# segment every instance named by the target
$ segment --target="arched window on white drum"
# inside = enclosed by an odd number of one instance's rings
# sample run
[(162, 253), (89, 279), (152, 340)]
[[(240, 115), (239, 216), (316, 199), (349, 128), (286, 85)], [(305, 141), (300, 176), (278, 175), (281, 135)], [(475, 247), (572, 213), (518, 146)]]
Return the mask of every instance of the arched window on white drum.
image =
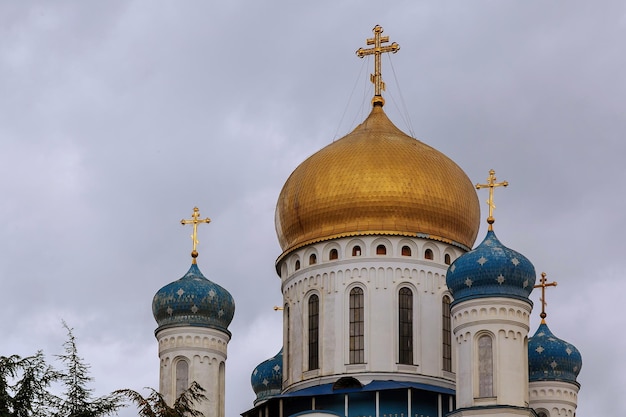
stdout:
[(451, 299), (447, 295), (442, 298), (442, 348), (443, 370), (445, 371), (452, 372), (452, 346), (451, 342), (452, 338), (451, 325), (451, 314), (450, 309)]
[(430, 249), (426, 249), (424, 253), (424, 258), (428, 260), (432, 260), (434, 259), (434, 255), (432, 250)]
[(330, 250), (329, 255), (329, 260), (337, 260), (338, 258), (338, 250), (333, 248), (333, 249)]
[(444, 256), (444, 262), (446, 265), (450, 265), (451, 263), (451, 258), (450, 254), (446, 253)]
[(183, 359), (177, 361), (175, 369), (175, 398), (178, 398), (183, 392), (189, 388), (189, 365), (187, 361)]
[(404, 256), (411, 256), (412, 254), (411, 248), (408, 246), (403, 246), (401, 249), (401, 255)]
[(316, 294), (309, 296), (308, 307), (308, 370), (319, 369), (319, 298)]
[(352, 256), (361, 256), (361, 247), (357, 245), (352, 248)]
[(381, 245), (383, 244), (379, 245), (378, 245), (376, 249), (376, 254), (379, 255), (386, 255), (386, 249), (385, 245)]
[(399, 327), (398, 331), (399, 337), (399, 349), (398, 360), (400, 364), (413, 364), (413, 294), (410, 288), (404, 287), (399, 290), (399, 306), (398, 310), (399, 316)]
[(357, 364), (364, 363), (364, 296), (363, 289), (356, 287), (350, 291), (349, 302), (349, 364)]
[(493, 384), (494, 375), (493, 362), (493, 353), (492, 338), (488, 335), (481, 335), (478, 339), (478, 355), (479, 397), (494, 397)]
[(309, 265), (313, 265), (316, 264), (317, 260), (316, 254), (311, 254), (309, 258)]

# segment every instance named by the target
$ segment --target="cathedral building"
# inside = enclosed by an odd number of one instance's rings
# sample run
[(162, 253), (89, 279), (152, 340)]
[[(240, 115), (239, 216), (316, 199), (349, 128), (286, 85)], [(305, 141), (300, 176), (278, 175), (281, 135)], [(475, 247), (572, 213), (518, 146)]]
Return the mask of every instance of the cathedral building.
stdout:
[[(375, 70), (371, 78), (375, 86), (371, 112), (353, 131), (303, 161), (285, 182), (276, 205), (275, 225), (282, 252), (274, 262), (282, 290), (283, 336), (281, 351), (252, 370), (251, 383), (257, 398), (243, 417), (335, 416), (356, 417), (454, 417), (477, 416), (506, 417), (575, 417), (579, 384), (575, 381), (583, 361), (576, 347), (555, 337), (546, 324), (542, 308), (542, 324), (531, 339), (529, 335), (533, 302), (528, 298), (534, 287), (551, 287), (544, 274), (537, 284), (535, 267), (524, 255), (505, 246), (494, 234), (494, 189), (509, 184), (497, 181), (491, 170), (486, 184), (474, 184), (456, 163), (437, 150), (399, 130), (385, 114), (380, 54), (399, 50), (376, 25), (373, 37), (366, 42), (373, 47), (356, 51), (358, 56), (374, 55)], [(234, 302), (227, 290), (203, 277), (194, 259), (188, 273), (156, 292), (153, 302), (160, 361), (160, 391), (170, 403), (194, 380), (208, 391), (200, 410), (208, 417), (224, 417), (224, 374)], [(489, 230), (473, 250), (482, 223), (476, 188), (489, 189)], [(192, 219), (183, 221), (194, 225), (194, 254), (196, 226), (203, 221), (196, 210)]]

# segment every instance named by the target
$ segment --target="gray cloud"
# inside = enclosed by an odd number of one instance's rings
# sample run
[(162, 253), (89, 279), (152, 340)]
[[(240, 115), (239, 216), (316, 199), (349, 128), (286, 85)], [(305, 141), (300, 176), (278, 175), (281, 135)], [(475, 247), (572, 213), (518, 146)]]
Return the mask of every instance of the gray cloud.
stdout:
[(0, 79), (3, 86), (0, 101), (0, 238), (0, 277), (5, 298), (2, 307), (3, 354), (59, 353), (64, 339), (61, 318), (74, 327), (83, 355), (91, 364), (97, 392), (158, 385), (158, 358), (150, 307), (153, 294), (162, 286), (182, 276), (189, 266), (189, 232), (177, 223), (196, 206), (214, 221), (201, 231), (199, 264), (205, 275), (231, 291), (237, 304), (227, 365), (227, 413), (233, 416), (251, 407), (254, 396), (248, 380), (254, 366), (279, 351), (281, 340), (281, 317), (271, 309), (282, 300), (273, 264), (280, 251), (273, 228), (273, 211), (280, 188), (293, 169), (309, 155), (352, 129), (366, 115), (371, 94), (367, 79), (371, 68), (353, 55), (378, 23), (403, 49), (383, 62), (388, 114), (399, 127), (454, 158), (474, 182), (484, 181), (491, 167), (512, 185), (497, 194), (496, 230), (503, 243), (523, 253), (560, 285), (549, 294), (549, 324), (556, 335), (577, 345), (584, 357), (578, 415), (619, 414), (624, 369), (617, 359), (626, 342), (614, 328), (620, 325), (618, 309), (624, 264), (621, 241), (625, 231), (622, 157), (626, 154), (624, 109), (624, 6), (619, 2), (488, 2), (454, 3), (400, 2), (384, 7), (374, 2), (255, 3), (245, 2), (110, 2), (86, 5), (70, 2), (3, 3), (0, 7)]

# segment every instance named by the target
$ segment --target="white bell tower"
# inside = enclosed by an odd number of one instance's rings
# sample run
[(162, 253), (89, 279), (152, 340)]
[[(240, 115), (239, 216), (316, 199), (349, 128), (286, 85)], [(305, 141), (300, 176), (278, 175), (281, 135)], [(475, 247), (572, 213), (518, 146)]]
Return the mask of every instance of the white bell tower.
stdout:
[(204, 277), (197, 264), (197, 226), (201, 223), (210, 223), (210, 218), (200, 219), (199, 208), (195, 208), (191, 220), (181, 220), (182, 225), (193, 224), (193, 235), (192, 264), (188, 272), (181, 278), (161, 288), (154, 297), (152, 307), (154, 316), (158, 324), (155, 334), (159, 344), (160, 374), (159, 392), (164, 396), (167, 403), (172, 406), (178, 397), (195, 381), (203, 388), (206, 399), (196, 404), (196, 408), (203, 413), (205, 417), (225, 417), (225, 364), (227, 357), (227, 346), (231, 336), (228, 327), (233, 318), (235, 306), (233, 299), (228, 291)]
[(489, 211), (487, 236), (478, 247), (457, 259), (450, 267), (446, 278), (447, 284), (454, 298), (451, 308), (452, 325), (457, 356), (456, 380), (456, 411), (449, 413), (449, 417), (483, 416), (512, 417), (535, 417), (535, 412), (529, 408), (528, 391), (528, 343), (529, 319), (533, 304), (528, 297), (535, 282), (535, 270), (530, 261), (521, 254), (504, 246), (498, 239), (493, 230), (493, 194), (494, 188), (509, 185), (506, 181), (496, 183), (495, 170), (490, 170), (487, 184), (477, 184), (475, 188), (489, 188)]

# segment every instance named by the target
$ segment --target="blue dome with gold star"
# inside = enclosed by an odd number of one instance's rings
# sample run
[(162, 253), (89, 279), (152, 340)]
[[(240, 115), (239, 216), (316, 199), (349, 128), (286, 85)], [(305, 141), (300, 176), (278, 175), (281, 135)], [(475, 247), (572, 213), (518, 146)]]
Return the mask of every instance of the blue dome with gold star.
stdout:
[(582, 358), (580, 353), (576, 347), (554, 336), (544, 321), (528, 342), (529, 368), (529, 381), (555, 380), (576, 383), (576, 379), (582, 367)]
[(478, 247), (456, 259), (447, 270), (446, 281), (447, 285), (454, 298), (454, 304), (464, 300), (488, 297), (504, 297), (521, 299), (530, 303), (529, 296), (535, 283), (536, 277), (534, 266), (525, 256), (503, 245), (496, 236), (493, 230), (489, 230), (484, 240)]
[(258, 365), (254, 370), (251, 376), (251, 385), (257, 397), (254, 402), (255, 406), (259, 402), (274, 396), (280, 394), (282, 390), (282, 378), (283, 356), (283, 350), (281, 349), (278, 354)]
[(195, 326), (212, 328), (230, 333), (227, 329), (234, 316), (235, 304), (232, 296), (227, 290), (207, 279), (198, 268), (197, 264), (193, 263), (187, 273), (181, 278), (163, 287), (155, 294), (152, 305), (153, 315), (158, 324), (157, 332), (165, 328), (184, 326)]

